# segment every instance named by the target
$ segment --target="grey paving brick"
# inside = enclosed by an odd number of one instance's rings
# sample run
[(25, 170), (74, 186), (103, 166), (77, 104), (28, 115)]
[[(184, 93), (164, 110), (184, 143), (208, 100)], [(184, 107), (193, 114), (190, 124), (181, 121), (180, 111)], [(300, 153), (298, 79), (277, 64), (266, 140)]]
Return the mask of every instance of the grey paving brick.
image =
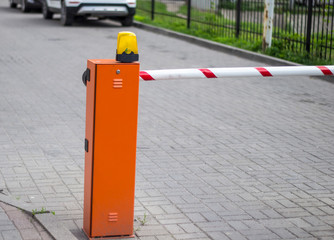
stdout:
[(242, 215), (231, 215), (225, 216), (222, 218), (226, 221), (239, 221), (237, 220), (241, 221), (250, 220), (253, 218), (251, 216), (244, 214)]
[(139, 239), (146, 240), (156, 240), (157, 238), (153, 236), (149, 236), (147, 237), (142, 237)]
[(312, 233), (314, 232), (318, 232), (322, 231), (327, 232), (333, 231), (333, 227), (329, 225), (323, 225), (319, 226), (314, 226), (306, 228), (308, 232)]
[(71, 240), (76, 239), (70, 231), (69, 228), (65, 227), (65, 221), (62, 221), (57, 217), (50, 213), (47, 213), (43, 214), (36, 214), (35, 217), (39, 223), (43, 224), (43, 225), (52, 236), (56, 239), (67, 239)]
[(172, 225), (165, 225), (165, 228), (173, 235), (184, 233), (186, 233), (184, 229), (180, 226), (175, 224), (170, 224)]
[(298, 227), (299, 228), (307, 228), (313, 226), (310, 223), (302, 218), (290, 218), (286, 219), (287, 221), (292, 223)]
[(302, 208), (286, 208), (282, 209), (277, 209), (278, 212), (283, 216), (288, 218), (301, 217), (306, 217), (311, 216), (311, 213)]
[(176, 206), (172, 205), (162, 205), (161, 208), (168, 214), (172, 213), (171, 214), (179, 213), (181, 212)]
[(264, 219), (268, 218), (267, 216), (260, 211), (256, 210), (248, 210), (246, 211), (248, 215), (252, 217), (254, 219), (258, 219), (256, 220), (260, 219)]
[(262, 230), (266, 228), (264, 224), (262, 223), (264, 222), (258, 221), (248, 220), (244, 220), (243, 223), (247, 225), (250, 229), (257, 230)]
[(280, 237), (274, 234), (268, 233), (269, 234), (265, 234), (261, 235), (260, 232), (258, 235), (250, 236), (248, 236), (248, 239), (250, 240), (254, 240), (259, 239), (257, 240), (273, 239), (280, 239)]
[(334, 204), (334, 199), (332, 198), (322, 198), (321, 201), (331, 206), (333, 206)]
[(327, 215), (326, 213), (319, 208), (317, 207), (307, 207), (307, 209), (306, 207), (307, 211), (311, 213), (312, 215), (323, 216)]
[(4, 240), (9, 240), (18, 239), (18, 240), (22, 239), (18, 231), (16, 229), (14, 230), (6, 230), (1, 232), (2, 236)]
[(273, 209), (264, 209), (260, 211), (267, 216), (267, 217), (271, 219), (276, 218), (281, 218), (282, 216)]
[(34, 229), (34, 225), (32, 223), (30, 219), (26, 218), (27, 219), (23, 219), (15, 218), (17, 219), (13, 220), (13, 222), (17, 228), (22, 229)]
[(213, 239), (229, 240), (231, 238), (229, 238), (222, 232), (208, 232), (209, 236)]
[[(322, 207), (319, 207), (319, 209), (325, 213), (326, 213), (327, 217), (329, 215), (334, 215), (334, 210), (333, 206), (326, 206)], [(320, 215), (322, 214), (317, 214)]]
[(204, 233), (186, 233), (184, 234), (176, 234), (174, 235), (175, 239), (208, 239), (207, 235)]
[(281, 239), (292, 239), (296, 237), (294, 234), (293, 234), (288, 230), (284, 228), (274, 228), (276, 229), (271, 229), (271, 231), (278, 235)]
[(1, 227), (1, 231), (7, 231), (14, 230), (12, 231), (16, 230), (16, 226), (12, 223), (9, 221), (5, 221), (7, 222), (2, 222)]
[(21, 234), (23, 240), (31, 240), (42, 239), (42, 238), (38, 232), (34, 228), (30, 228), (28, 229), (24, 229), (20, 230), (20, 234)]
[(221, 220), (221, 218), (218, 213), (217, 215), (215, 212), (209, 211), (211, 212), (201, 212), (201, 215), (208, 221), (212, 222)]
[(207, 220), (199, 213), (189, 213), (185, 215), (192, 221), (195, 222), (206, 222)]
[(323, 216), (322, 218), (322, 222), (323, 220), (326, 224), (330, 225), (334, 225), (334, 220), (333, 216), (329, 215), (330, 216)]
[(175, 238), (170, 235), (166, 235), (164, 236), (157, 236), (156, 238), (159, 240), (174, 240)]
[(164, 214), (162, 215), (157, 215), (155, 216), (160, 223), (165, 224), (176, 224), (185, 223), (189, 223), (192, 221), (183, 214)]
[(298, 221), (290, 221), (290, 219), (286, 219), (282, 218), (280, 219), (270, 219), (260, 220), (259, 222), (261, 225), (270, 229), (279, 228), (289, 228), (296, 227), (297, 224), (297, 227), (304, 226), (306, 225), (303, 225), (303, 221), (299, 221), (296, 219)]
[(229, 231), (233, 231), (233, 228), (228, 225), (227, 223), (223, 222), (207, 222), (205, 223), (197, 223), (197, 226), (203, 230), (203, 231), (208, 232), (214, 232)]
[(249, 229), (249, 226), (248, 226), (241, 221), (230, 221), (228, 222), (230, 226), (234, 229), (238, 231), (238, 230), (242, 230)]
[[(333, 93), (334, 85), (307, 77), (285, 77), (269, 79), (244, 77), (203, 80), (177, 80), (140, 83), (136, 185), (136, 217), (149, 213), (150, 222), (138, 232), (137, 239), (244, 239), (278, 239), (292, 236), (302, 239), (333, 238), (333, 185), (334, 98)], [(59, 26), (58, 21), (43, 21), (38, 14), (23, 14), (9, 10), (7, 3), (1, 1), (0, 16), (1, 37), (0, 42), (0, 163), (0, 187), (24, 201), (36, 203), (56, 211), (56, 216), (65, 223), (79, 221), (68, 225), (78, 230), (82, 224), (84, 157), (82, 143), (85, 132), (85, 98), (86, 90), (80, 79), (88, 58), (113, 58), (117, 32), (125, 30), (137, 33), (140, 49), (141, 69), (187, 68), (249, 66), (260, 66), (264, 63), (244, 59), (136, 28), (122, 28), (119, 24), (108, 21), (94, 21), (78, 22), (70, 29)], [(163, 225), (178, 227), (184, 232), (173, 235)], [(0, 222), (0, 230), (9, 231), (14, 229)]]
[(326, 225), (321, 219), (316, 216), (310, 216), (306, 217), (301, 218), (308, 223), (309, 223), (309, 227), (310, 225), (313, 226), (321, 226)]
[(295, 237), (298, 238), (302, 239), (307, 238), (313, 237), (311, 235), (304, 230), (300, 228), (292, 227), (294, 228), (288, 228), (287, 230), (293, 234), (294, 234)]
[(139, 229), (141, 230), (136, 231), (136, 235), (140, 237), (145, 236), (154, 236), (165, 235), (169, 234), (167, 230), (162, 226), (144, 226)]
[(325, 237), (329, 238), (333, 236), (333, 229), (331, 228), (330, 230), (326, 230), (314, 231), (309, 232), (314, 236), (319, 239), (319, 238), (321, 239)]
[(236, 231), (232, 231), (234, 232), (228, 232), (224, 233), (228, 236), (229, 239), (236, 240), (245, 240), (247, 239), (246, 236), (244, 236), (240, 233)]
[(197, 233), (202, 231), (198, 228), (198, 227), (191, 223), (186, 223), (188, 224), (180, 224), (178, 225), (188, 233)]

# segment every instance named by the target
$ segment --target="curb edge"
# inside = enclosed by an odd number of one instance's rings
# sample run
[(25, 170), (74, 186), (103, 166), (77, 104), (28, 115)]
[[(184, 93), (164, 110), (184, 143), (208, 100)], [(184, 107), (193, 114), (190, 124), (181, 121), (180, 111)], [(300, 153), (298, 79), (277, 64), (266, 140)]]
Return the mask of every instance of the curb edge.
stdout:
[[(6, 204), (21, 210), (36, 220), (54, 239), (61, 239), (76, 240), (76, 239), (69, 229), (68, 229), (59, 221), (57, 217), (52, 214), (48, 212), (41, 214), (35, 214), (35, 216), (32, 212), (32, 208), (33, 209), (39, 208), (36, 205), (28, 203), (15, 199), (10, 195), (0, 194), (0, 202), (2, 202)], [(67, 237), (65, 238), (62, 237)]]

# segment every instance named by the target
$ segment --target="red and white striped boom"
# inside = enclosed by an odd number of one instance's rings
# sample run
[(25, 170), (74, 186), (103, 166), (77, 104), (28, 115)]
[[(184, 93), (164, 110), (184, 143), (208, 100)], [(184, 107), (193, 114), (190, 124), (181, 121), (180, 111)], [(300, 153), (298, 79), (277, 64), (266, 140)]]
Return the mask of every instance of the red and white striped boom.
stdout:
[(140, 79), (146, 81), (157, 80), (180, 79), (208, 78), (238, 77), (256, 77), (260, 76), (265, 77), (288, 76), (315, 76), (334, 75), (334, 65), (330, 65), (328, 66), (296, 66), (274, 67), (248, 67), (226, 68), (216, 68), (194, 69), (176, 69), (154, 70), (140, 71)]

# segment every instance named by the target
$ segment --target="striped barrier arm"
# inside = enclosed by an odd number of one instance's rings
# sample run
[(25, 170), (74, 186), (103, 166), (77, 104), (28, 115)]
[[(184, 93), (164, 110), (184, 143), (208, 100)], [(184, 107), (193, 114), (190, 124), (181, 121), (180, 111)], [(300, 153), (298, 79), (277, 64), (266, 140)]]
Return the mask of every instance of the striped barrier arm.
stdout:
[(265, 77), (288, 76), (317, 76), (334, 75), (334, 65), (330, 65), (328, 66), (295, 66), (273, 67), (249, 67), (227, 68), (216, 68), (194, 69), (174, 69), (156, 70), (152, 70), (140, 71), (140, 79), (147, 81), (157, 80), (180, 79), (209, 78), (237, 77)]

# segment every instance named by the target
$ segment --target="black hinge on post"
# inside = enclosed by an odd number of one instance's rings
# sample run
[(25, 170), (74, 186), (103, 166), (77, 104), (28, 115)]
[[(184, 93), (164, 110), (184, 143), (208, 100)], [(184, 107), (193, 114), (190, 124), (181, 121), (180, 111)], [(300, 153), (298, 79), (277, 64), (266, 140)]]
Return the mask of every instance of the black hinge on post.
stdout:
[(85, 151), (88, 152), (89, 143), (87, 139), (85, 139)]
[(188, 0), (187, 11), (187, 28), (190, 29), (191, 17), (191, 0)]
[(313, 8), (312, 3), (313, 5), (313, 0), (307, 0), (308, 2), (308, 9), (307, 24), (306, 41), (306, 50), (309, 54), (310, 53), (311, 39), (311, 31), (312, 27), (311, 29), (312, 21), (312, 12)]
[(84, 72), (82, 76), (82, 80), (85, 86), (87, 86), (87, 81), (90, 81), (90, 70), (88, 67)]

